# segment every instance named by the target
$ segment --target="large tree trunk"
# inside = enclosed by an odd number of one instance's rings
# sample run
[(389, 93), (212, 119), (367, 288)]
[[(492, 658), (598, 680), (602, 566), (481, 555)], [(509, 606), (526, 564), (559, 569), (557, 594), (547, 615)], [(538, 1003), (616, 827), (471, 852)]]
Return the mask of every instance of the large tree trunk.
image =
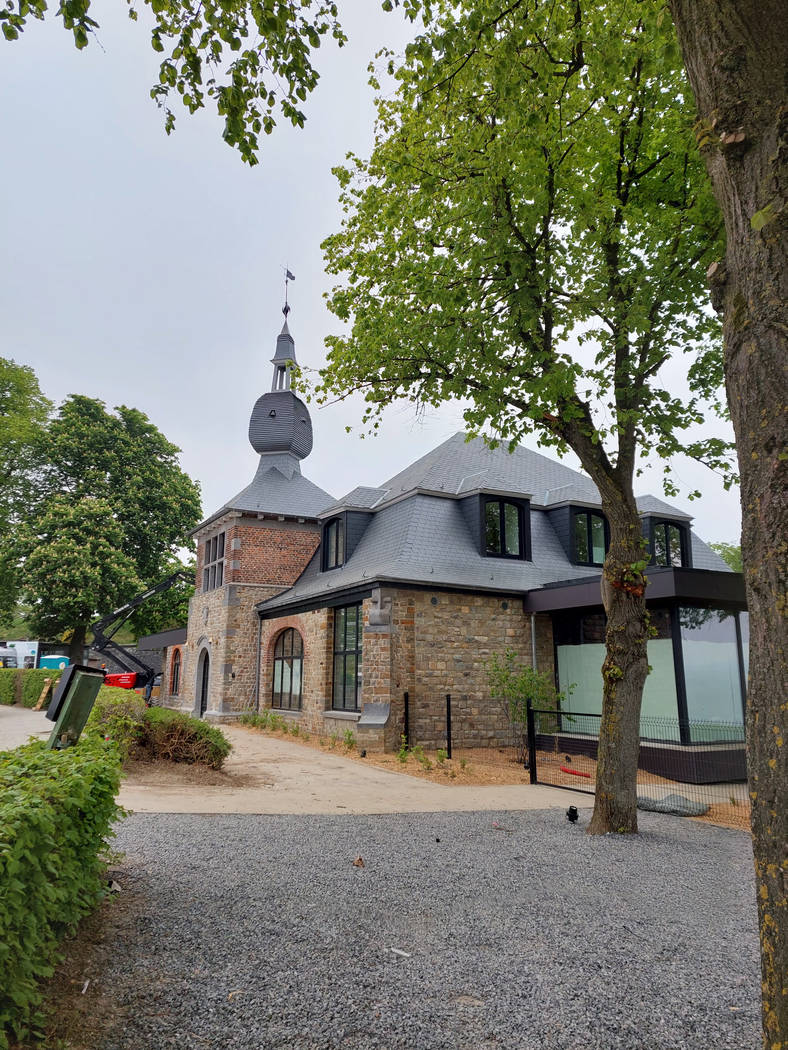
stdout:
[(788, 1049), (788, 906), (786, 902), (786, 849), (788, 845), (788, 776), (785, 715), (788, 681), (786, 673), (788, 516), (786, 512), (788, 355), (788, 107), (786, 92), (788, 61), (788, 23), (784, 0), (669, 0), (699, 112), (698, 139), (727, 229), (727, 258), (709, 273), (716, 309), (723, 311), (726, 384), (738, 450), (743, 518), (742, 550), (750, 621), (750, 669), (747, 711), (748, 776), (752, 803), (752, 829), (761, 941), (764, 1046), (772, 1050)]
[(84, 649), (87, 630), (85, 625), (79, 625), (74, 630), (69, 645), (69, 659), (71, 664), (82, 664), (84, 657)]
[(645, 602), (645, 578), (637, 563), (644, 559), (640, 521), (633, 496), (620, 493), (620, 500), (607, 500), (603, 494), (603, 506), (610, 528), (610, 546), (603, 570), (602, 598), (607, 618), (605, 659), (602, 667), (603, 685), (603, 702), (599, 741), (594, 812), (588, 830), (588, 834), (637, 833), (636, 782), (639, 748), (639, 724), (643, 689), (648, 672), (647, 649), (648, 627)]

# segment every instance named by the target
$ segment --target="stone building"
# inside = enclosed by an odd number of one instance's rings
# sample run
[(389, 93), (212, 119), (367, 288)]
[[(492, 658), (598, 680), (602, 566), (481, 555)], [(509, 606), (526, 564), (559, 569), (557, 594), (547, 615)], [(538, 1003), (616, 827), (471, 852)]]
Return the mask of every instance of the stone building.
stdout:
[[(519, 661), (553, 673), (560, 688), (575, 687), (567, 706), (576, 711), (600, 711), (604, 621), (598, 584), (609, 536), (596, 488), (586, 476), (526, 448), (490, 448), (459, 433), (378, 487), (358, 487), (338, 501), (300, 475), (300, 462), (313, 447), (308, 409), (289, 389), (295, 347), (286, 324), (277, 342), (272, 390), (256, 401), (248, 433), (261, 461), (253, 483), (198, 527), (197, 593), (191, 605), (186, 645), (177, 656), (179, 693), (168, 701), (212, 719), (229, 720), (244, 710), (271, 708), (324, 737), (351, 728), (361, 747), (396, 749), (407, 720), (411, 739), (434, 748), (445, 739), (445, 695), (452, 695), (455, 741), (470, 746), (500, 743), (509, 734), (505, 713), (489, 695), (487, 669), (492, 655), (514, 651)], [(646, 495), (638, 501), (650, 561), (648, 599), (658, 636), (649, 645), (650, 674), (644, 696), (644, 715), (689, 721), (742, 723), (747, 626), (742, 579), (691, 531), (691, 518), (660, 499)]]

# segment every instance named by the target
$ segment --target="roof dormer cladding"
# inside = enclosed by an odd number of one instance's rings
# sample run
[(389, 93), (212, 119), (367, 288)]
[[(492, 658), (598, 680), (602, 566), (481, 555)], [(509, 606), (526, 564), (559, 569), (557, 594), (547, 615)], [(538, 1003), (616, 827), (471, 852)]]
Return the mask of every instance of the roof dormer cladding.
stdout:
[[(600, 575), (600, 566), (574, 564), (550, 522), (550, 512), (566, 504), (600, 510), (600, 502), (594, 485), (581, 474), (529, 450), (488, 449), (479, 439), (467, 443), (460, 433), (378, 488), (361, 487), (322, 509), (321, 521), (346, 514), (354, 514), (353, 550), (346, 552), (344, 565), (322, 573), (320, 557), (315, 556), (292, 589), (262, 605), (267, 610), (316, 601), (337, 592), (370, 585), (374, 581), (487, 592), (520, 594), (553, 583)], [(512, 495), (525, 503), (529, 491), (534, 493), (530, 505), (531, 560), (498, 558), (484, 555), (477, 513), (478, 497)], [(698, 538), (692, 537), (693, 566), (724, 571), (725, 563)], [(650, 510), (669, 505), (647, 496), (643, 502)], [(688, 517), (671, 507), (673, 517), (688, 522)]]

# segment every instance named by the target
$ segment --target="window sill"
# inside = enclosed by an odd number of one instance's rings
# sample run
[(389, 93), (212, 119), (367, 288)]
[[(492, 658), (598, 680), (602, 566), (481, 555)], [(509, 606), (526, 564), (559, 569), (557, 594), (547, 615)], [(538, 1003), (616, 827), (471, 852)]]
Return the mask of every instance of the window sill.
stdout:
[(348, 721), (358, 721), (361, 715), (360, 711), (337, 710), (331, 709), (327, 709), (323, 711), (323, 719), (330, 718)]
[(285, 718), (299, 718), (302, 714), (302, 709), (298, 708), (299, 709), (284, 708), (270, 707), (269, 710), (273, 713)]

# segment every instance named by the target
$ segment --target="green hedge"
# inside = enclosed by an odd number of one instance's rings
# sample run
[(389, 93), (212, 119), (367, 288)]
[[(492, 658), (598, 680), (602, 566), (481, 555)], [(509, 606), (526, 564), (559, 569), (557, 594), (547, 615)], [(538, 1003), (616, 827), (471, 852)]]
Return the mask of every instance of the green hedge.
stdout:
[[(21, 670), (17, 671), (22, 681), (22, 687), (21, 702), (24, 707), (31, 708), (35, 706), (38, 701), (46, 679), (52, 679), (52, 689), (53, 691), (63, 672), (59, 669), (47, 668)], [(44, 702), (46, 707), (52, 695), (51, 690)]]
[(112, 836), (112, 825), (121, 813), (115, 802), (120, 776), (118, 749), (92, 734), (84, 735), (76, 746), (62, 751), (48, 751), (44, 742), (36, 741), (10, 752), (0, 752), (0, 1050), (7, 1050), (10, 1040), (24, 1041), (41, 1033), (41, 980), (52, 975), (58, 956), (59, 944), (68, 929), (94, 907), (104, 893), (106, 841)]
[[(47, 677), (53, 680), (53, 689), (63, 672), (59, 669), (42, 668), (36, 669), (24, 669), (0, 668), (0, 704), (11, 705), (20, 701), (25, 707), (30, 708), (35, 707)], [(51, 695), (51, 691), (47, 698), (47, 704)]]
[(15, 686), (17, 673), (17, 669), (0, 668), (0, 705), (10, 705), (14, 704), (16, 699), (15, 690)]

